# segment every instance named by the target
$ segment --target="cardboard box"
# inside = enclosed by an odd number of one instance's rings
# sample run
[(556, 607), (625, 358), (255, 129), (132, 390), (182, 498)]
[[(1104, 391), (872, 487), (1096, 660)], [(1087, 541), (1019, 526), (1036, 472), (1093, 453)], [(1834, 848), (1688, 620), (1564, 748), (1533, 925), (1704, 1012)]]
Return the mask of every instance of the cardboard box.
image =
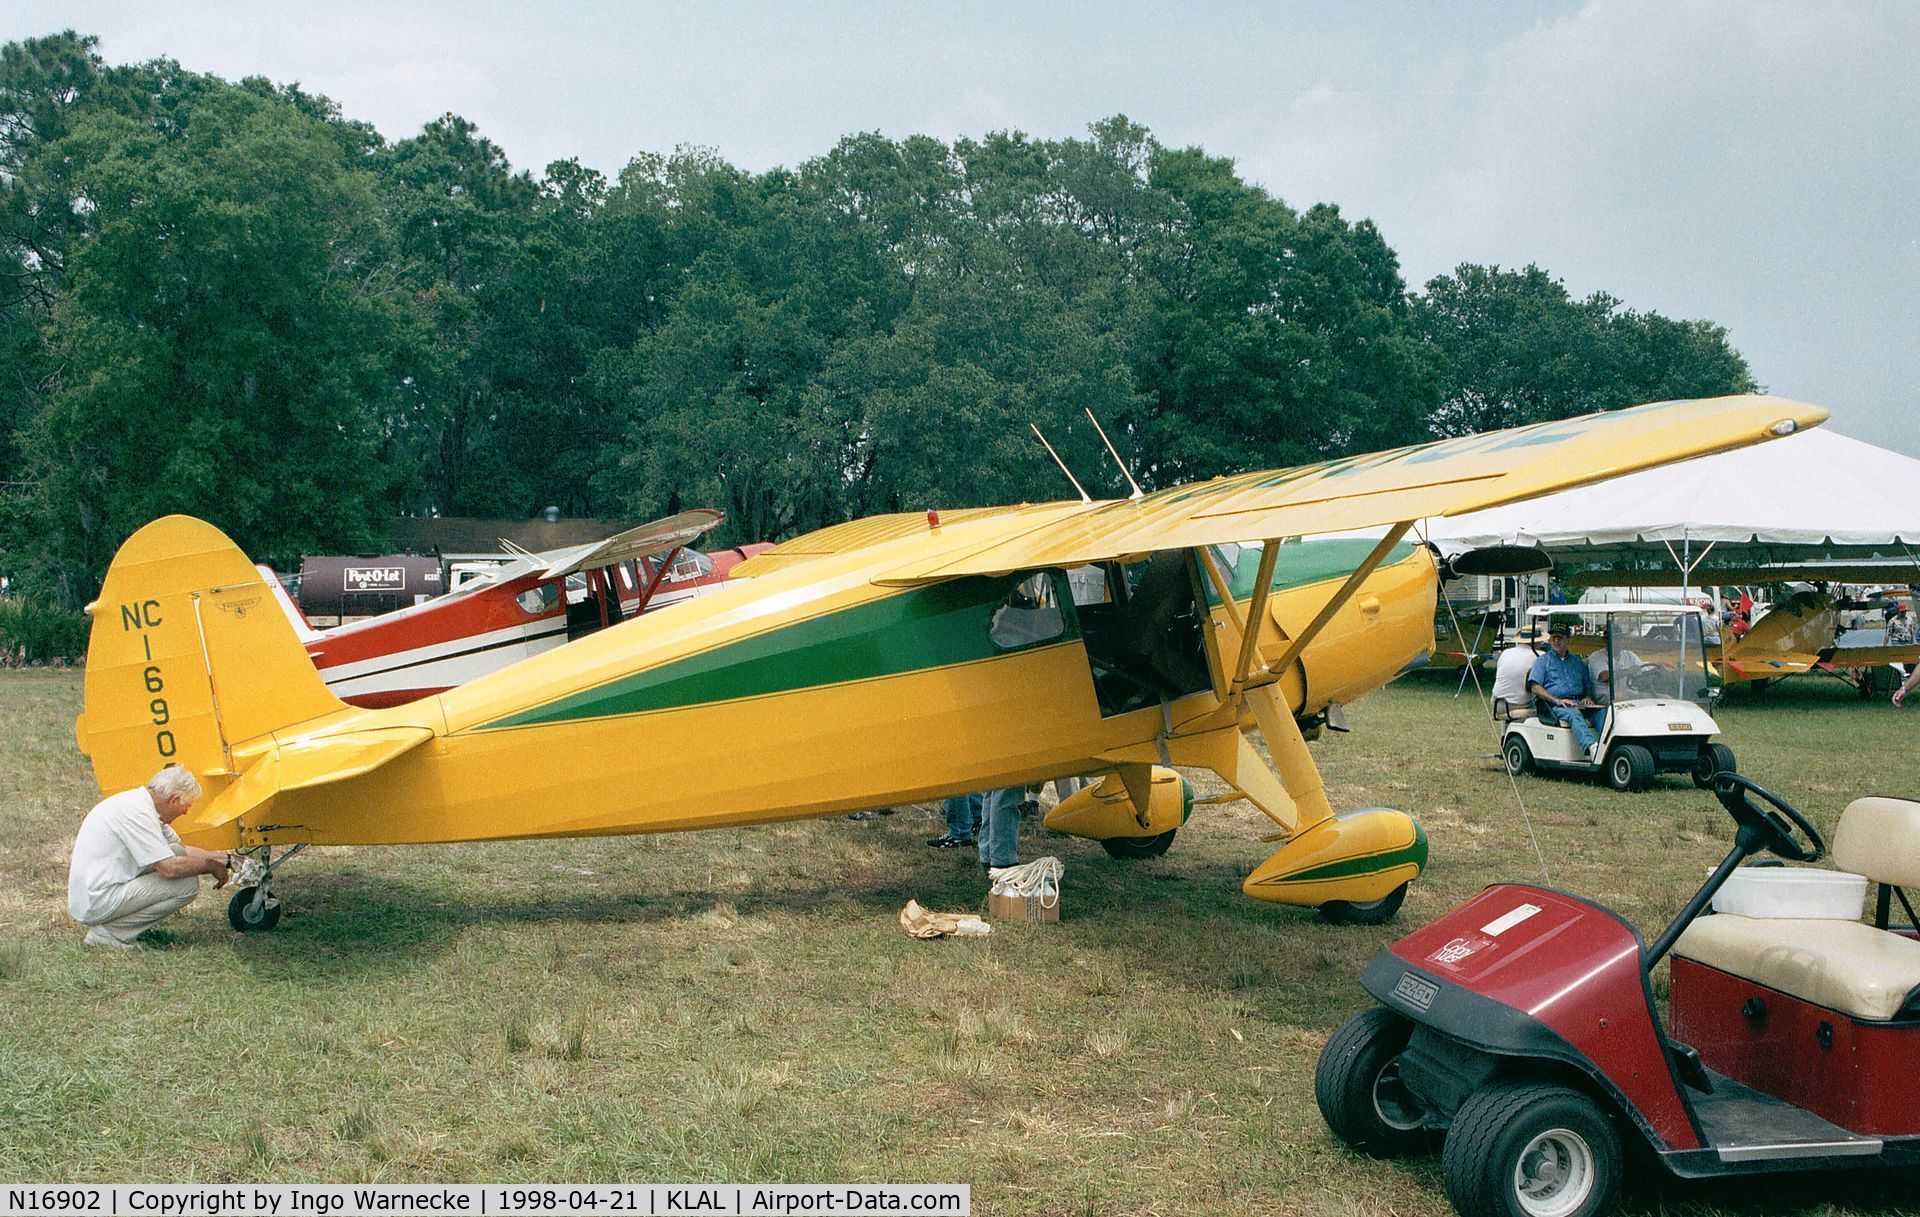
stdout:
[(1060, 903), (1057, 896), (1049, 898), (1044, 905), (1040, 896), (1022, 897), (989, 893), (987, 913), (989, 920), (1045, 922), (1058, 922), (1060, 912)]

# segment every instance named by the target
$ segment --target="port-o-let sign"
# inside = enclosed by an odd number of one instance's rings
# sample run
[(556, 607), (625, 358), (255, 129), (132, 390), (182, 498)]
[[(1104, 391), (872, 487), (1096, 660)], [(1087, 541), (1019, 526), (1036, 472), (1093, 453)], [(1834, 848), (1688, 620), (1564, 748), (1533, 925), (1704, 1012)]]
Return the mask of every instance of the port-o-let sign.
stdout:
[(375, 591), (401, 591), (405, 589), (405, 568), (394, 566), (366, 567), (348, 567), (344, 568), (344, 590), (350, 592)]

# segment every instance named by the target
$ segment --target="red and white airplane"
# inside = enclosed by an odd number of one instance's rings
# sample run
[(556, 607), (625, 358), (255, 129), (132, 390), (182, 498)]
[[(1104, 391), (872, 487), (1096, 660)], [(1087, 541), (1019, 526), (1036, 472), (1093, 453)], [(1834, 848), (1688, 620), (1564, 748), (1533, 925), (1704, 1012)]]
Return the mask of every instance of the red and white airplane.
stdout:
[(439, 597), (396, 611), (327, 630), (315, 630), (273, 576), (266, 580), (331, 692), (348, 703), (369, 708), (389, 707), (430, 696), (622, 620), (678, 604), (719, 587), (738, 563), (772, 547), (766, 542), (710, 553), (685, 548), (725, 518), (719, 510), (695, 509), (637, 527), (592, 544), (537, 554), (521, 551), (500, 568)]

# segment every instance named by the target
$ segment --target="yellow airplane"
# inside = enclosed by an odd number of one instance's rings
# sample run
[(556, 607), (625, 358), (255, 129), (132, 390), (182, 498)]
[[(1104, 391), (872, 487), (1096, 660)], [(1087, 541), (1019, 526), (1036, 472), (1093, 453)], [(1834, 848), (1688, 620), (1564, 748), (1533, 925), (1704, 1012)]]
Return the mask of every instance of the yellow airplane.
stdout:
[[(1056, 503), (857, 520), (787, 542), (736, 569), (744, 578), (704, 598), (699, 613), (646, 615), (415, 703), (383, 709), (349, 708), (329, 693), (249, 560), (217, 528), (184, 516), (161, 518), (132, 535), (114, 558), (94, 612), (78, 742), (104, 791), (129, 788), (172, 761), (200, 774), (207, 793), (175, 826), (190, 844), (251, 851), (265, 871), (228, 909), (237, 929), (269, 928), (279, 917), (273, 872), (305, 845), (397, 844), (688, 830), (814, 817), (1074, 774), (1110, 775), (1052, 813), (1054, 826), (1150, 851), (1185, 820), (1191, 801), (1167, 765), (1208, 769), (1273, 820), (1283, 845), (1243, 883), (1248, 895), (1364, 922), (1390, 917), (1426, 859), (1426, 838), (1409, 815), (1384, 808), (1334, 815), (1302, 733), (1343, 702), (1383, 683), (1430, 647), (1436, 577), (1428, 552), (1401, 541), (1416, 519), (1485, 508), (1675, 460), (1765, 441), (1824, 421), (1824, 409), (1763, 395), (1662, 403), (1285, 470), (1232, 476), (1121, 501)], [(1287, 539), (1385, 525), (1385, 537), (1316, 567), (1329, 551)], [(1254, 725), (1266, 739), (1271, 765), (1247, 737)]]

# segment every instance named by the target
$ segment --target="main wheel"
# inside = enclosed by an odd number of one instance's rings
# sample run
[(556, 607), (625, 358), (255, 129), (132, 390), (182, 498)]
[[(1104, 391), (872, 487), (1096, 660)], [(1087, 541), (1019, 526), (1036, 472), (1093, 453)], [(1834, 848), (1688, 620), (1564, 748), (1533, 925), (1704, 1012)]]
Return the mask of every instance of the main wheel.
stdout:
[(1387, 1009), (1376, 1007), (1355, 1014), (1334, 1033), (1320, 1054), (1315, 1071), (1315, 1096), (1323, 1117), (1336, 1136), (1356, 1150), (1375, 1157), (1395, 1157), (1426, 1151), (1439, 1139), (1425, 1124), (1423, 1109), (1399, 1077), (1398, 1059), (1408, 1043), (1413, 1026), (1408, 1021)]
[(259, 932), (273, 929), (281, 917), (281, 903), (270, 896), (257, 910), (252, 906), (257, 887), (249, 886), (238, 891), (230, 900), (227, 911), (230, 924), (234, 930), (242, 933)]
[(1171, 829), (1163, 833), (1148, 837), (1123, 837), (1102, 839), (1099, 843), (1112, 858), (1124, 860), (1139, 860), (1163, 856), (1171, 846), (1178, 830)]
[(1352, 925), (1379, 925), (1391, 920), (1403, 904), (1410, 884), (1402, 883), (1381, 899), (1363, 902), (1335, 900), (1325, 902), (1319, 906), (1320, 916), (1330, 923)]
[(1710, 790), (1714, 785), (1714, 775), (1720, 772), (1736, 772), (1735, 754), (1729, 747), (1718, 743), (1710, 743), (1703, 746), (1692, 770), (1692, 780), (1696, 787)]
[(1654, 757), (1648, 749), (1639, 744), (1622, 744), (1615, 747), (1605, 765), (1603, 772), (1607, 786), (1618, 791), (1636, 791), (1644, 789), (1652, 782), (1656, 771)]
[(1533, 757), (1529, 746), (1522, 735), (1515, 733), (1508, 736), (1503, 748), (1506, 769), (1510, 775), (1519, 776), (1530, 772), (1533, 766)]
[(1607, 1114), (1584, 1094), (1562, 1087), (1525, 1083), (1492, 1086), (1469, 1097), (1457, 1112), (1445, 1143), (1442, 1162), (1444, 1190), (1462, 1217), (1595, 1217), (1609, 1208), (1618, 1189), (1623, 1164), (1619, 1136)]

